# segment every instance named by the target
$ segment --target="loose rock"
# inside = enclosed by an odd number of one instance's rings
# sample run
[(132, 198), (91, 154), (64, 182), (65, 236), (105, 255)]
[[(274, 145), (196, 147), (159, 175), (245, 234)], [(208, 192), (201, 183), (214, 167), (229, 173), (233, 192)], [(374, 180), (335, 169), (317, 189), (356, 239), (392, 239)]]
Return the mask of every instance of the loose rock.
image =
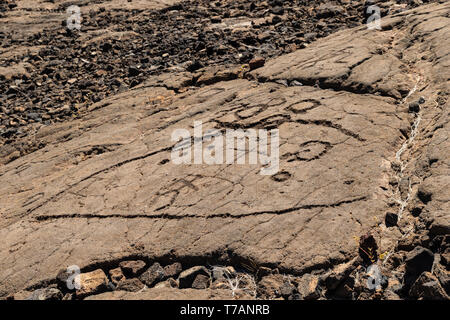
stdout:
[(121, 290), (125, 291), (136, 292), (143, 289), (145, 286), (139, 279), (135, 278), (131, 279), (124, 279), (119, 282), (116, 288), (116, 290)]
[(178, 276), (182, 271), (182, 267), (181, 263), (177, 262), (170, 265), (168, 265), (164, 267), (164, 272), (165, 278), (174, 278)]
[(165, 274), (164, 270), (159, 263), (156, 262), (139, 277), (139, 280), (149, 287), (153, 286), (157, 283), (163, 280), (164, 280)]
[(138, 276), (144, 271), (146, 264), (145, 262), (140, 260), (135, 260), (137, 261), (124, 261), (119, 264), (120, 268), (122, 269), (123, 273), (127, 278), (131, 278), (137, 276)]
[(209, 278), (210, 276), (209, 272), (205, 267), (201, 266), (196, 266), (182, 272), (181, 273), (178, 278), (179, 286), (180, 290), (182, 288), (191, 288), (193, 283), (197, 276), (198, 275), (203, 275)]
[(108, 280), (105, 274), (102, 269), (98, 269), (92, 272), (84, 273), (80, 274), (80, 279), (81, 289), (75, 291), (78, 297), (83, 297), (94, 294), (98, 293), (107, 289)]
[(446, 300), (450, 299), (447, 295), (436, 277), (432, 273), (428, 272), (423, 272), (419, 277), (414, 283), (409, 291), (409, 295), (416, 298), (422, 298), (428, 300)]
[(205, 289), (209, 287), (210, 285), (210, 277), (205, 275), (199, 274), (195, 277), (195, 278), (192, 284), (192, 288), (197, 289)]
[(417, 247), (409, 253), (408, 253), (407, 257), (405, 261), (406, 267), (405, 274), (404, 278), (405, 284), (408, 288), (423, 272), (431, 272), (434, 260), (434, 254), (429, 250), (425, 248), (421, 247)]
[(109, 273), (111, 280), (114, 285), (117, 285), (121, 280), (125, 279), (125, 277), (123, 273), (121, 268), (116, 268), (111, 270), (110, 269)]

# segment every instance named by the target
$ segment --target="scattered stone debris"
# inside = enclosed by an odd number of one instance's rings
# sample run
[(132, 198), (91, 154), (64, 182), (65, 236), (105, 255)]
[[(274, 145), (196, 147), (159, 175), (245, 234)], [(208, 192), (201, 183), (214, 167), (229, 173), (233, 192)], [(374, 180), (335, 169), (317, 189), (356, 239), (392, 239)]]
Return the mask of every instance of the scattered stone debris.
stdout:
[(419, 277), (413, 284), (408, 294), (412, 297), (424, 299), (429, 300), (448, 300), (449, 296), (446, 294), (439, 281), (432, 273), (428, 272), (423, 272)]
[(428, 272), (432, 271), (434, 260), (434, 254), (428, 249), (418, 246), (408, 253), (405, 263), (406, 267), (405, 272), (404, 281), (406, 288), (409, 288), (414, 281), (424, 272)]
[[(213, 65), (238, 66), (251, 62), (251, 70), (264, 66), (264, 59), (292, 52), (293, 48), (303, 48), (316, 39), (324, 37), (345, 27), (355, 27), (365, 22), (365, 7), (361, 1), (349, 1), (333, 4), (325, 0), (316, 1), (312, 4), (304, 0), (284, 1), (277, 3), (261, 0), (249, 2), (244, 0), (213, 1), (205, 0), (187, 0), (180, 2), (175, 10), (107, 10), (103, 7), (91, 8), (89, 14), (83, 15), (82, 30), (73, 32), (62, 29), (59, 23), (49, 27), (41, 32), (23, 35), (20, 44), (32, 48), (40, 48), (22, 56), (0, 59), (0, 68), (8, 67), (8, 80), (0, 75), (0, 91), (7, 93), (0, 98), (0, 143), (12, 143), (12, 137), (18, 134), (9, 129), (37, 124), (47, 124), (77, 117), (92, 104), (108, 96), (136, 86), (152, 75), (157, 75), (175, 68), (193, 72), (204, 67)], [(14, 34), (16, 30), (2, 32), (2, 48), (15, 48)], [(14, 1), (8, 0), (0, 3), (0, 18), (18, 7)], [(104, 33), (105, 27), (112, 27), (110, 36), (84, 39), (85, 31)], [(62, 4), (53, 11), (60, 13), (65, 11), (68, 4)], [(388, 13), (389, 5), (381, 4), (383, 17)], [(405, 5), (405, 9), (418, 6), (412, 2)], [(24, 111), (12, 111), (17, 107), (21, 107)], [(13, 69), (14, 64), (21, 69)]]

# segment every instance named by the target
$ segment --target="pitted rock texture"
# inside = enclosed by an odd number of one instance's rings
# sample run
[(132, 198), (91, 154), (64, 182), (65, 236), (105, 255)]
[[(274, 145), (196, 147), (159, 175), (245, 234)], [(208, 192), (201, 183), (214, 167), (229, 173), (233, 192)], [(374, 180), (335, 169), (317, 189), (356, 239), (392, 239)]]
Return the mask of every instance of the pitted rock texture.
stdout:
[[(314, 287), (297, 289), (309, 298), (328, 297), (374, 298), (363, 290), (359, 296), (345, 291), (350, 276), (358, 284), (358, 243), (355, 239), (369, 232), (375, 233), (380, 253), (385, 252), (383, 272), (388, 274), (397, 267), (395, 257), (402, 263), (405, 251), (398, 248), (400, 241), (420, 234), (419, 244), (443, 256), (449, 251), (448, 122), (450, 3), (427, 5), (384, 18), (381, 31), (368, 30), (365, 26), (341, 31), (312, 43), (306, 48), (267, 61), (264, 67), (245, 73), (241, 78), (178, 91), (163, 83), (183, 78), (184, 73), (150, 77), (141, 84), (90, 105), (87, 113), (78, 119), (42, 127), (18, 141), (41, 147), (0, 167), (0, 239), (0, 297), (43, 286), (53, 282), (59, 270), (75, 264), (93, 271), (95, 266), (136, 256), (152, 260), (167, 256), (200, 260), (230, 254), (297, 276), (312, 273)], [(177, 165), (171, 161), (172, 131), (182, 128), (193, 131), (194, 121), (202, 121), (204, 129), (280, 129), (279, 172), (271, 176), (260, 175), (261, 164)], [(141, 293), (115, 292), (91, 297), (128, 299), (189, 298), (190, 292), (173, 288), (155, 288)], [(398, 227), (386, 228), (383, 222), (388, 210), (399, 212)], [(417, 115), (409, 113), (408, 104), (422, 97), (426, 99)], [(226, 297), (212, 289), (205, 289), (196, 297), (203, 299)], [(399, 181), (406, 177), (411, 182), (403, 200), (400, 195)], [(334, 279), (332, 284), (316, 280), (316, 276), (330, 277)]]

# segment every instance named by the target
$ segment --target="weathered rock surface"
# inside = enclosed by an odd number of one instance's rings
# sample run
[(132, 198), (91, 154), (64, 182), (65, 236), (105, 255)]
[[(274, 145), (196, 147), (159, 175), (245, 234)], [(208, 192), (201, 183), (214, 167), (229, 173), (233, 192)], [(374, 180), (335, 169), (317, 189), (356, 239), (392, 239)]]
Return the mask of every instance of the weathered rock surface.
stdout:
[(449, 298), (440, 284), (437, 278), (432, 274), (428, 272), (423, 272), (419, 277), (412, 286), (410, 290), (410, 295), (417, 298), (439, 300), (448, 300)]
[(122, 291), (126, 291), (135, 292), (142, 290), (145, 286), (139, 279), (135, 278), (131, 279), (125, 279), (120, 281), (117, 285), (116, 290)]
[[(90, 296), (84, 300), (113, 300), (117, 299), (124, 300), (228, 300), (234, 298), (230, 290), (220, 289), (215, 290), (209, 289), (202, 290), (190, 289), (182, 289), (182, 290), (171, 288), (151, 288), (138, 293), (134, 293), (123, 291), (106, 292), (106, 293)], [(252, 298), (249, 296), (240, 296), (244, 300)]]
[(123, 273), (126, 277), (133, 277), (138, 276), (143, 272), (146, 265), (145, 261), (137, 260), (135, 261), (124, 261), (119, 264), (120, 267)]
[[(184, 271), (179, 275), (178, 279), (180, 288), (194, 288), (199, 289), (196, 287), (204, 285), (210, 277), (209, 271), (206, 268), (202, 266), (196, 266)], [(203, 276), (201, 277), (198, 276)], [(194, 285), (195, 282), (195, 287)]]
[(63, 296), (62, 295), (61, 291), (56, 288), (46, 288), (44, 289), (38, 289), (34, 291), (31, 295), (26, 298), (26, 300), (61, 300)]
[(139, 278), (145, 284), (150, 287), (163, 280), (165, 275), (164, 269), (161, 267), (159, 263), (154, 263), (151, 267), (144, 272)]
[(84, 273), (80, 274), (80, 282), (81, 288), (76, 290), (76, 295), (79, 297), (84, 297), (90, 295), (95, 294), (104, 290), (105, 290), (108, 284), (108, 280), (105, 274), (102, 269), (98, 269), (92, 272)]
[[(201, 261), (205, 266), (210, 260), (231, 264), (231, 257), (239, 257), (259, 264), (276, 266), (284, 273), (296, 275), (327, 271), (358, 256), (359, 243), (353, 239), (373, 231), (378, 242), (378, 254), (386, 253), (386, 267), (399, 241), (421, 228), (429, 238), (430, 250), (444, 254), (447, 249), (450, 224), (449, 189), (450, 178), (448, 101), (450, 70), (450, 25), (448, 17), (450, 6), (449, 2), (423, 6), (382, 19), (382, 31), (367, 30), (365, 26), (341, 31), (313, 42), (305, 48), (266, 61), (265, 65), (246, 74), (245, 78), (219, 82), (201, 87), (187, 88), (185, 79), (178, 81), (178, 90), (163, 84), (168, 75), (155, 76), (87, 106), (87, 112), (78, 119), (34, 128), (27, 136), (16, 138), (15, 145), (30, 146), (30, 152), (18, 153), (14, 146), (4, 147), (0, 177), (0, 297), (54, 281), (59, 270), (74, 264), (84, 268), (137, 257), (148, 262), (174, 256), (180, 261)], [(170, 139), (174, 130), (184, 128), (192, 131), (193, 121), (203, 121), (203, 129), (280, 129), (279, 172), (271, 176), (260, 175), (261, 165), (216, 164), (177, 165), (170, 161), (174, 142)], [(151, 288), (138, 293), (114, 291), (88, 297), (92, 299), (199, 299), (230, 298), (233, 290)], [(103, 270), (81, 274), (85, 287), (76, 295), (82, 297), (105, 291), (108, 279)], [(319, 298), (316, 277), (295, 286), (303, 298)], [(398, 211), (398, 226), (387, 228), (383, 225), (387, 211)], [(418, 113), (409, 113), (409, 104), (421, 96), (426, 98)], [(405, 176), (412, 182), (402, 198), (398, 184)], [(195, 278), (185, 277), (180, 274), (180, 288), (191, 286)], [(153, 285), (164, 278), (164, 269), (159, 265), (156, 278), (148, 280)], [(421, 210), (419, 215), (408, 212), (410, 206)], [(275, 295), (282, 295), (281, 284)], [(169, 78), (178, 76), (176, 70)]]

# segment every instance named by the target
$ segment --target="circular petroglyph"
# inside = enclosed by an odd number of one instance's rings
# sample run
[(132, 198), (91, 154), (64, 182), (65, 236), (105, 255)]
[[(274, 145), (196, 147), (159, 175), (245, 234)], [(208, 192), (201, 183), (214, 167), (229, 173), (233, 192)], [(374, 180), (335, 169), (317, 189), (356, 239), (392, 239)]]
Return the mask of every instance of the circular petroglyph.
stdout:
[(283, 154), (281, 159), (286, 160), (289, 162), (294, 161), (310, 161), (318, 159), (328, 152), (333, 146), (328, 142), (320, 141), (309, 141), (299, 145), (299, 151), (292, 153), (293, 152)]
[(272, 176), (271, 175), (272, 180), (276, 181), (277, 182), (282, 182), (288, 180), (291, 176), (292, 175), (288, 172), (283, 170), (284, 171), (279, 172), (276, 174)]
[(262, 107), (254, 106), (256, 107), (253, 107), (242, 109), (236, 112), (237, 117), (241, 119), (246, 119), (255, 116), (260, 113), (266, 108)]
[(319, 106), (320, 102), (314, 99), (306, 99), (308, 100), (303, 100), (294, 104), (291, 105), (286, 108), (287, 110), (292, 112), (296, 114), (306, 113), (306, 112), (315, 108)]

